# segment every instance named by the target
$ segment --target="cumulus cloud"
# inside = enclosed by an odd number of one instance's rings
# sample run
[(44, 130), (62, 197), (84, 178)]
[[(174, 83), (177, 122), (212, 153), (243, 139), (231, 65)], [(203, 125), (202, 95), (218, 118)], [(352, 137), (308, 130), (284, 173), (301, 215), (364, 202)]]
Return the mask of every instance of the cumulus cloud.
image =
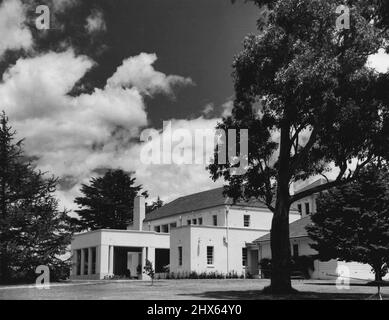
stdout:
[(155, 70), (153, 66), (157, 59), (156, 54), (141, 53), (137, 56), (126, 59), (121, 66), (118, 67), (114, 75), (107, 80), (107, 87), (135, 87), (142, 92), (146, 94), (151, 95), (159, 93), (163, 93), (174, 97), (173, 89), (177, 86), (185, 86), (194, 85), (192, 79), (174, 75), (166, 75), (163, 73)]
[[(69, 49), (63, 52), (51, 52), (28, 58), (21, 58), (4, 73), (0, 85), (0, 106), (4, 108), (19, 136), (26, 138), (25, 147), (27, 154), (37, 158), (39, 168), (61, 177), (61, 185), (58, 192), (61, 203), (69, 208), (74, 208), (73, 200), (79, 193), (80, 184), (88, 182), (91, 177), (96, 175), (96, 168), (120, 168), (130, 171), (134, 170), (138, 181), (154, 196), (159, 195), (166, 199), (212, 186), (212, 182), (204, 169), (205, 165), (145, 165), (140, 160), (140, 151), (144, 144), (139, 140), (140, 129), (148, 125), (144, 95), (161, 92), (172, 93), (172, 79), (185, 79), (178, 76), (168, 75), (155, 71), (151, 64), (156, 59), (151, 59), (148, 67), (144, 60), (145, 54), (125, 60), (131, 62), (130, 74), (124, 78), (123, 69), (119, 67), (103, 89), (96, 88), (92, 93), (70, 96), (68, 94), (77, 82), (94, 66), (94, 62), (86, 56), (76, 55), (73, 50)], [(213, 129), (217, 121), (201, 118), (192, 120), (173, 120), (173, 128)], [(146, 69), (147, 76), (137, 72)], [(185, 148), (198, 148), (186, 144)], [(118, 79), (123, 79), (119, 86)]]
[(0, 57), (8, 50), (13, 50), (26, 49), (30, 48), (33, 42), (31, 33), (25, 24), (26, 20), (25, 13), (25, 9), (21, 1), (17, 0), (6, 0), (0, 4), (0, 28), (1, 32), (0, 43)]
[(0, 95), (2, 104), (21, 135), (28, 137), (27, 151), (40, 157), (40, 164), (56, 174), (80, 174), (88, 162), (85, 158), (94, 159), (98, 158), (101, 151), (110, 147), (114, 150), (114, 145), (123, 141), (120, 132), (124, 131), (130, 136), (136, 133), (139, 127), (147, 124), (147, 117), (142, 95), (136, 88), (117, 88), (95, 89), (94, 93), (71, 97), (66, 95), (80, 78), (93, 66), (93, 62), (85, 56), (76, 56), (72, 50), (61, 53), (50, 53), (33, 58), (21, 59), (4, 74), (2, 83), (0, 87)]
[[(60, 184), (56, 194), (63, 206), (74, 210), (74, 198), (79, 195), (80, 186), (100, 171), (109, 168), (121, 168), (128, 171), (136, 171), (136, 178), (154, 199), (159, 194), (166, 202), (187, 193), (211, 188), (215, 186), (205, 168), (205, 160), (213, 152), (212, 145), (204, 145), (198, 140), (177, 141), (173, 143), (172, 150), (164, 150), (165, 154), (171, 153), (172, 158), (178, 158), (184, 152), (202, 157), (204, 164), (174, 164), (149, 165), (142, 163), (140, 157), (141, 151), (148, 143), (139, 140), (141, 128), (147, 127), (147, 112), (144, 100), (145, 95), (151, 97), (156, 94), (164, 94), (174, 98), (175, 90), (179, 87), (195, 85), (192, 79), (176, 75), (168, 75), (156, 70), (153, 66), (157, 59), (156, 54), (143, 53), (125, 60), (108, 80), (104, 89), (95, 88), (92, 93), (73, 96), (67, 95), (95, 64), (89, 57), (77, 54), (65, 44), (62, 52), (49, 52), (38, 54), (31, 52), (33, 56), (19, 59), (3, 73), (0, 83), (0, 107), (5, 110), (20, 138), (25, 138), (25, 150), (28, 155), (37, 159), (38, 168), (60, 177)], [(5, 0), (0, 7), (0, 30), (6, 30), (0, 40), (0, 56), (7, 50), (29, 49), (34, 45), (30, 30), (25, 26), (26, 10), (20, 0)], [(207, 119), (201, 117), (193, 120), (179, 119), (172, 119), (172, 131), (187, 129), (194, 138), (196, 130), (208, 135), (212, 133), (218, 119)], [(87, 20), (85, 26), (89, 33), (104, 31), (106, 27), (102, 13), (94, 10)], [(53, 14), (61, 13), (76, 4), (76, 0), (52, 0)], [(210, 105), (203, 110), (209, 117), (214, 105)], [(158, 139), (166, 138), (166, 133), (158, 131)]]
[(209, 103), (207, 104), (203, 107), (202, 114), (206, 116), (210, 115), (214, 110), (214, 105), (213, 103)]
[(53, 114), (56, 115), (65, 111), (68, 103), (68, 99), (66, 95), (73, 87), (76, 82), (93, 66), (93, 62), (84, 56), (80, 56), (76, 57), (72, 49), (61, 53), (56, 53), (52, 52), (32, 58), (24, 59), (20, 59), (3, 74), (2, 84), (0, 86), (0, 95), (2, 104), (6, 107), (11, 117), (17, 120), (36, 118), (46, 118)]
[(98, 10), (93, 10), (91, 14), (87, 19), (86, 25), (85, 27), (89, 33), (91, 33), (102, 32), (106, 30), (106, 26), (102, 12)]
[[(215, 135), (215, 129), (216, 123), (221, 119), (207, 119), (200, 117), (196, 119), (172, 119), (166, 122), (164, 129), (157, 131), (152, 129), (155, 133), (151, 141), (140, 142), (124, 151), (114, 159), (114, 166), (136, 171), (136, 176), (140, 183), (144, 185), (152, 197), (161, 196), (164, 201), (170, 201), (180, 196), (220, 186), (224, 182), (220, 181), (216, 184), (209, 178), (209, 172), (205, 170), (207, 162), (213, 154), (214, 148), (213, 143), (207, 143), (207, 140), (213, 142)], [(156, 151), (157, 147), (160, 150), (158, 163), (145, 163), (141, 155), (150, 150)], [(196, 165), (196, 158), (198, 161)]]
[(230, 100), (226, 102), (222, 105), (222, 117), (225, 118), (229, 116), (231, 116), (233, 108), (233, 102), (234, 101)]

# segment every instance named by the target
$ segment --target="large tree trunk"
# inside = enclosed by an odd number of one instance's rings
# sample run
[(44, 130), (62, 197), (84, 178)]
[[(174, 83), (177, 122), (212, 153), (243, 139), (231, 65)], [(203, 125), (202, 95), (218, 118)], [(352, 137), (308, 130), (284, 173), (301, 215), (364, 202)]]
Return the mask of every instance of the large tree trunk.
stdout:
[(381, 274), (382, 266), (375, 266), (374, 269), (375, 277), (375, 281), (378, 282), (382, 282), (382, 278)]
[[(272, 293), (290, 293), (292, 290), (290, 276), (290, 263), (291, 255), (290, 251), (289, 228), (289, 208), (290, 210), (288, 183), (286, 187), (287, 189), (285, 193), (284, 189), (277, 192), (276, 209), (272, 220), (271, 239), (272, 264), (271, 283), (270, 289)], [(286, 188), (280, 186), (279, 189), (282, 189)]]
[(276, 206), (272, 222), (271, 237), (272, 268), (271, 279), (271, 284), (267, 291), (278, 294), (287, 293), (294, 291), (291, 286), (291, 283), (290, 258), (291, 260), (289, 233), (289, 220), (290, 198), (289, 188), (290, 176), (290, 126), (286, 121), (281, 128), (280, 151), (278, 166), (277, 192), (276, 197)]

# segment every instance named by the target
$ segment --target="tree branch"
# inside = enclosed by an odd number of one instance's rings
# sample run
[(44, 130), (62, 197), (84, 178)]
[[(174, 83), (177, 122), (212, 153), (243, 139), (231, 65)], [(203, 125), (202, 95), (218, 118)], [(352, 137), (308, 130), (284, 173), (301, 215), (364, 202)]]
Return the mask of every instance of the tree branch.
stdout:
[(328, 182), (324, 184), (302, 192), (298, 193), (291, 197), (290, 201), (291, 205), (292, 203), (302, 199), (315, 193), (321, 192), (330, 189), (330, 188), (340, 186), (350, 182), (358, 178), (358, 176), (362, 168), (364, 168), (367, 164), (371, 162), (374, 156), (370, 156), (360, 164), (358, 164), (354, 172), (350, 172), (346, 178), (342, 180), (342, 178), (347, 170), (347, 162), (345, 161), (341, 164), (339, 173), (337, 177), (334, 181)]
[[(270, 177), (268, 173), (266, 173), (261, 161), (259, 161), (259, 165), (262, 173), (265, 177), (266, 174), (265, 188), (265, 192), (266, 198), (265, 204), (273, 213), (275, 210), (275, 208), (271, 205), (273, 196), (271, 190), (271, 184)], [(265, 162), (265, 167), (269, 167), (266, 164)]]
[(298, 193), (291, 197), (290, 202), (291, 204), (295, 202), (313, 194), (321, 192), (327, 190), (331, 188), (345, 184), (351, 181), (352, 181), (353, 177), (352, 178), (348, 178), (343, 180), (335, 180), (331, 182), (326, 183), (302, 192)]
[(298, 166), (298, 165), (302, 160), (309, 152), (310, 150), (313, 146), (316, 141), (318, 131), (317, 127), (314, 127), (314, 128), (307, 143), (299, 153), (296, 153), (292, 159), (292, 173)]

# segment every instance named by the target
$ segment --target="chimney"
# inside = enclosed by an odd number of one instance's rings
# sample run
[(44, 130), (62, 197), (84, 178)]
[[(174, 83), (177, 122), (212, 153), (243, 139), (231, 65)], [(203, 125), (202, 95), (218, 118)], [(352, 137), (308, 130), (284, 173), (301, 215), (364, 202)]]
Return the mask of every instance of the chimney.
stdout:
[(136, 196), (134, 200), (133, 222), (132, 229), (133, 230), (135, 230), (142, 231), (143, 221), (145, 218), (145, 198), (142, 196)]

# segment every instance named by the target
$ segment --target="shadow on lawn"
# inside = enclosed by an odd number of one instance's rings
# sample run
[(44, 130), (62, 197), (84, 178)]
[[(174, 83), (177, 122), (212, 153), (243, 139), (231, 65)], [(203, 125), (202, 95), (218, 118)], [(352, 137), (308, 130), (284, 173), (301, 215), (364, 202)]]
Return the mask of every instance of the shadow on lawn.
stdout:
[[(209, 291), (201, 293), (183, 294), (179, 295), (186, 296), (194, 296), (198, 297), (211, 299), (234, 300), (361, 300), (368, 299), (372, 294), (358, 293), (323, 293), (304, 291), (306, 292), (300, 292), (296, 294), (280, 295), (273, 295), (265, 294), (260, 290), (251, 290), (249, 291)], [(384, 298), (385, 299), (389, 298), (386, 295)]]

